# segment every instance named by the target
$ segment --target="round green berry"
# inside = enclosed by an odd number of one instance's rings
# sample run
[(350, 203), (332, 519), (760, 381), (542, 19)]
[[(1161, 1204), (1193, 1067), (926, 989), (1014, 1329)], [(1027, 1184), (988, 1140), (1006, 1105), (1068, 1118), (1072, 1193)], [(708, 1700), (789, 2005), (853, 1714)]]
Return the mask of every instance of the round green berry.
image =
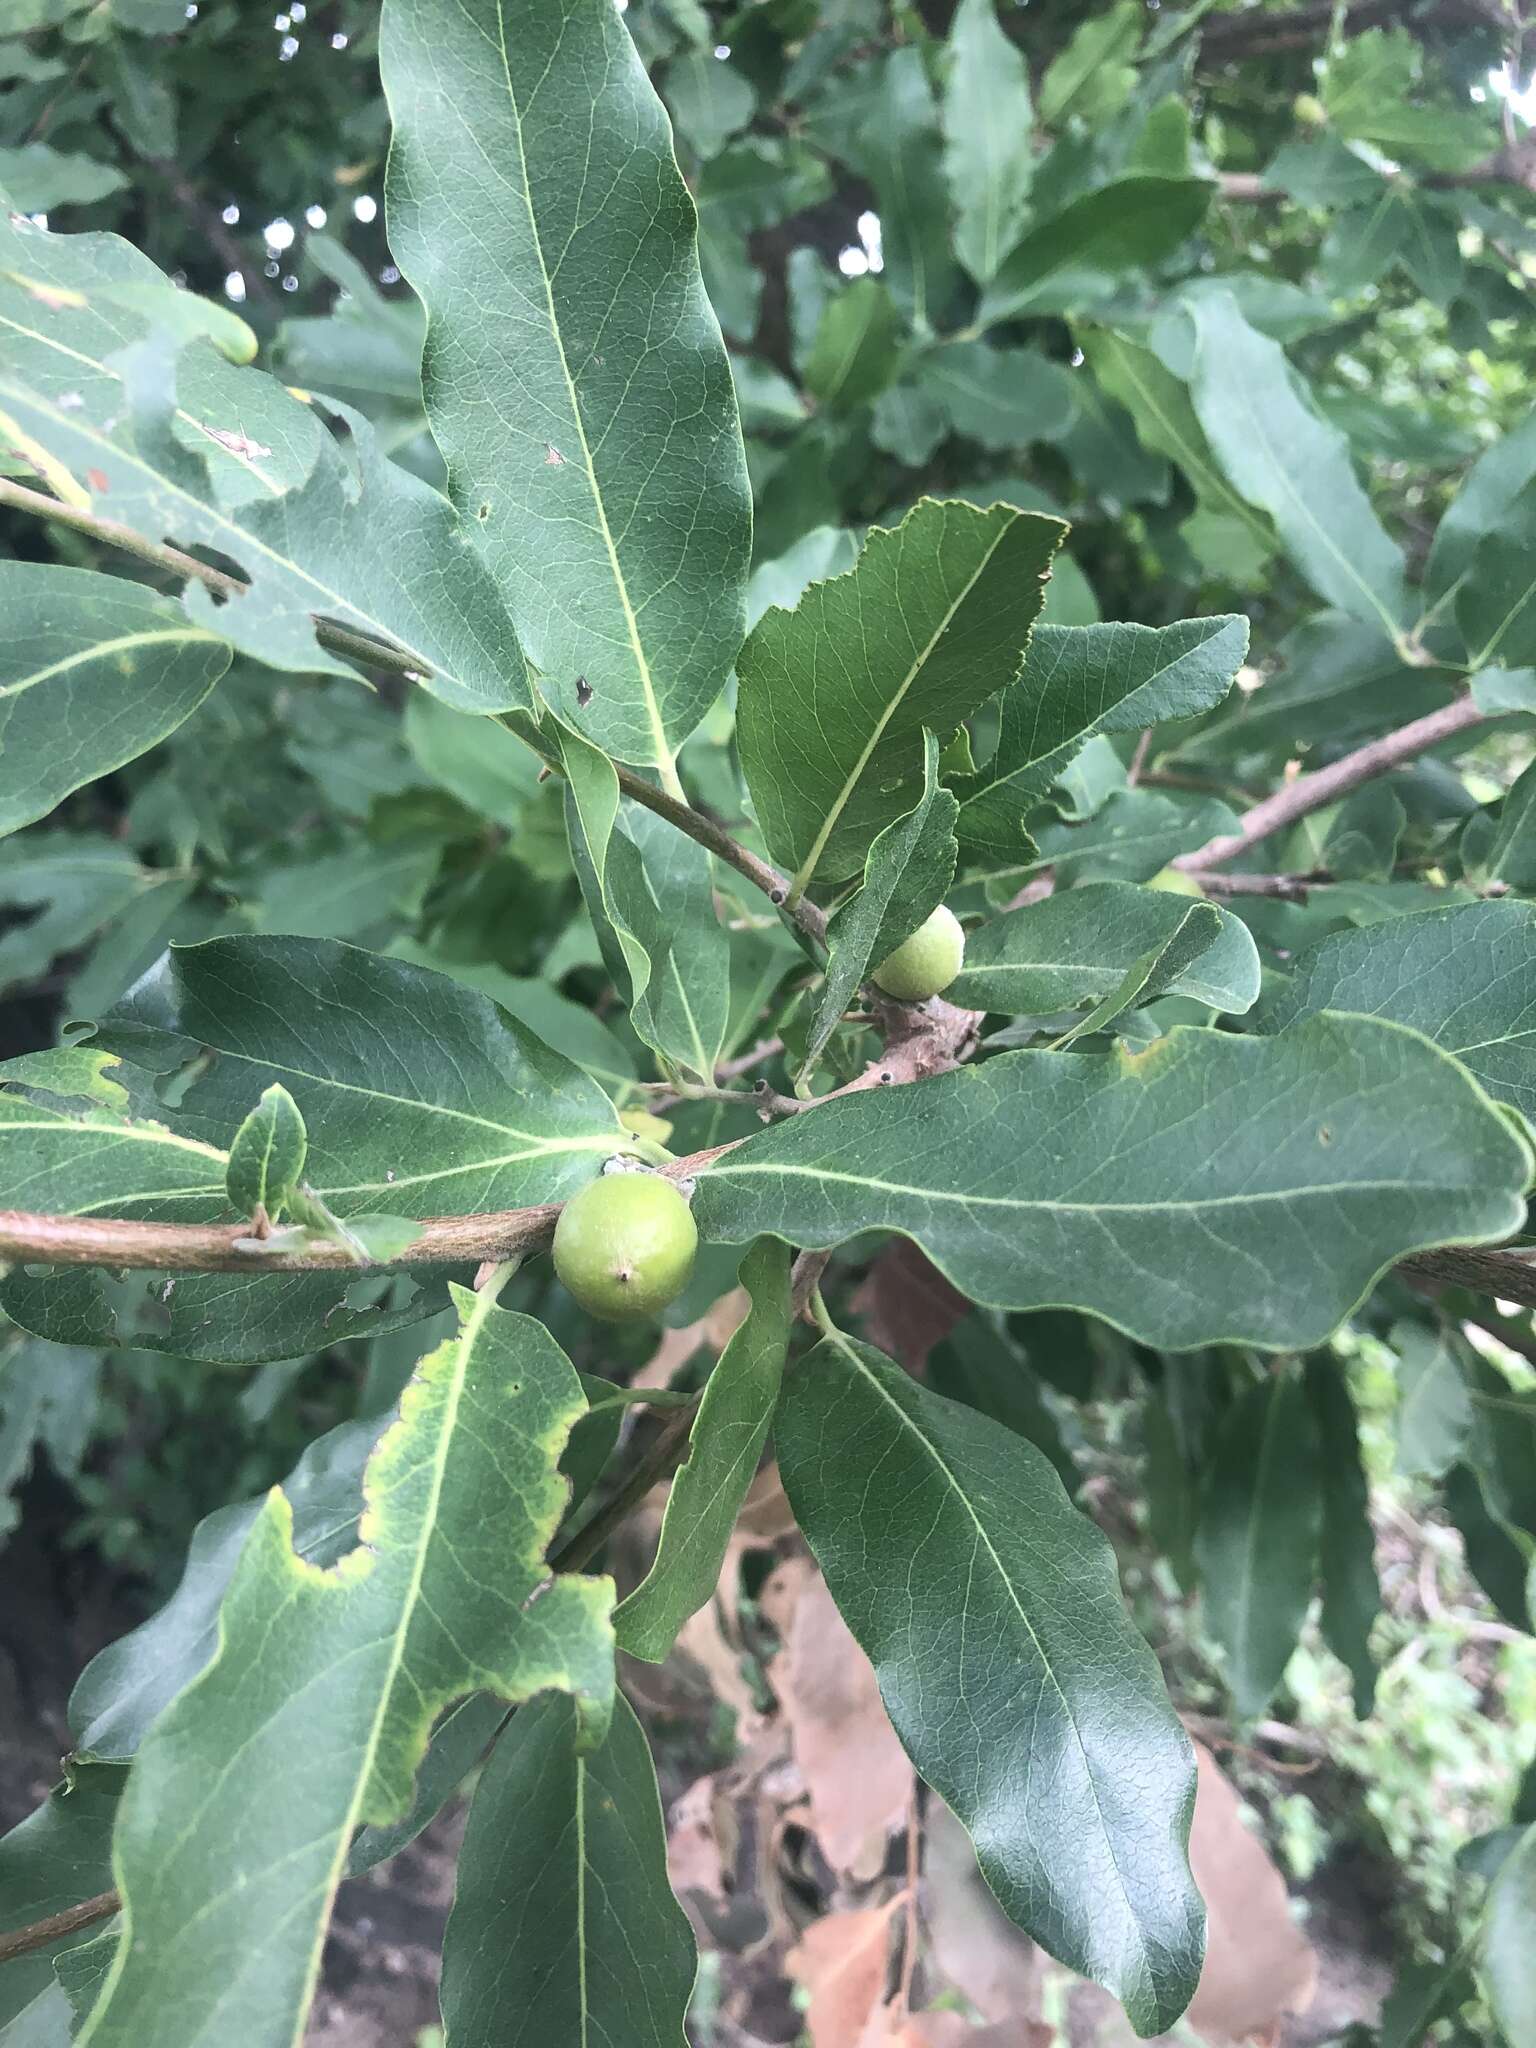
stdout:
[(964, 933), (958, 920), (946, 906), (940, 905), (921, 926), (873, 969), (872, 978), (885, 993), (901, 1000), (921, 1001), (944, 990), (960, 972), (964, 954)]
[(680, 1293), (690, 1277), (697, 1246), (697, 1229), (686, 1201), (670, 1181), (650, 1172), (619, 1172), (602, 1175), (564, 1205), (557, 1222), (553, 1247), (556, 1274), (581, 1307), (598, 1319), (619, 1322), (654, 1317)]

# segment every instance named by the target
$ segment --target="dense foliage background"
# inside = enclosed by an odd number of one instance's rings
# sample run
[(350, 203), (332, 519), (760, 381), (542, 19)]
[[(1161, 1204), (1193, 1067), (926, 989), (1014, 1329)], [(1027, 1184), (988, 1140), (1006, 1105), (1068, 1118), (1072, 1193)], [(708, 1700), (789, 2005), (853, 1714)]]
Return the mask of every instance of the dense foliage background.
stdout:
[[(1148, 882), (1289, 780), (1444, 708), (1468, 678), (1479, 718), (1240, 855), (1211, 891), (1260, 942), (1272, 1021), (1330, 1001), (1285, 976), (1301, 949), (1342, 934), (1339, 976), (1378, 972), (1346, 942), (1384, 922), (1536, 892), (1536, 415), (1534, 84), (1518, 13), (1495, 0), (1300, 8), (857, 0), (630, 0), (623, 18), (670, 114), (741, 412), (755, 513), (749, 619), (852, 565), (867, 527), (892, 526), (924, 495), (1059, 515), (1071, 524), (1040, 615), (1049, 626), (1246, 616), (1249, 648), (1232, 699), (1205, 716), (1089, 737), (1030, 816), (1034, 844), (963, 871), (947, 900), (971, 919), (1078, 884)], [(1493, 1873), (1535, 1811), (1536, 1669), (1524, 1580), (1536, 1537), (1536, 1340), (1530, 1309), (1424, 1273), (1391, 1275), (1300, 1374), (1236, 1345), (1173, 1358), (1084, 1316), (972, 1311), (910, 1244), (847, 1246), (825, 1284), (838, 1313), (933, 1384), (1038, 1443), (1116, 1545), (1128, 1594), (1180, 1707), (1256, 1808), (1268, 1850), (1309, 1908), (1324, 1990), (1284, 2040), (1499, 2040), (1467, 1953)], [(677, 1154), (756, 1129), (752, 1107), (642, 1094), (657, 1066), (627, 1018), (572, 863), (560, 784), (512, 734), (401, 681), (276, 672), (244, 654), (163, 743), (0, 840), (0, 1054), (25, 1055), (113, 1007), (167, 946), (234, 932), (344, 939), (455, 976), (586, 1066), (623, 1107), (659, 1110)], [(424, 320), (388, 242), (377, 8), (341, 0), (273, 13), (229, 0), (13, 0), (0, 13), (0, 192), (49, 229), (114, 231), (188, 289), (239, 313), (283, 383), (356, 409), (395, 461), (438, 487), (446, 475), (421, 407)], [(9, 1569), (7, 1817), (18, 1819), (48, 1783), (74, 1668), (173, 1592), (200, 1522), (284, 1478), (324, 1432), (381, 1416), (450, 1310), (423, 1327), (404, 1282), (372, 1275), (349, 1292), (346, 1336), (300, 1356), (199, 1351), (160, 1286), (111, 1276), (78, 1331), (21, 1311), (0, 1344), (0, 1521)], [(673, 1861), (711, 1951), (692, 2020), (698, 2041), (852, 2043), (880, 1998), (911, 1781), (864, 1773), (862, 1810), (838, 1784), (890, 1740), (873, 1696), (834, 1697), (854, 1657), (768, 1473), (731, 1551), (718, 1599), (684, 1638), (684, 1676), (636, 1680), (674, 1810)], [(667, 1331), (594, 1331), (538, 1265), (510, 1288), (591, 1375), (695, 1387), (723, 1343), (739, 1248), (709, 1245)], [(1085, 2040), (1120, 2022), (990, 1921), (986, 1941), (939, 1933), (921, 1988), (1011, 2040)], [(1244, 1866), (1222, 1934), (1236, 1983), (1201, 2038), (1252, 2039), (1308, 2001), (1314, 1969), (1267, 1873)], [(726, 1063), (781, 1038), (793, 1064), (814, 1024), (801, 958), (763, 903), (734, 900)], [(1518, 1112), (1533, 1113), (1531, 923), (1496, 969), (1520, 1001), (1451, 1043)], [(681, 752), (693, 800), (748, 834), (728, 707), (717, 704)], [(121, 571), (123, 556), (3, 503), (0, 556)], [(1077, 1006), (982, 997), (994, 1048), (1042, 1042)], [(1474, 950), (1458, 977), (1409, 963), (1431, 1030), (1496, 973)], [(36, 298), (0, 257), (0, 418)], [(1118, 1020), (1132, 1048), (1216, 1007), (1176, 993)], [(846, 1029), (826, 1049), (827, 1079), (857, 1073), (873, 1042)], [(242, 460), (270, 457), (261, 420), (229, 418), (219, 437)], [(961, 778), (995, 739), (988, 708), (943, 768)], [(0, 1850), (0, 1921), (36, 1918)], [(0, 469), (28, 489), (39, 467), (9, 429)], [(468, 232), (495, 235), (496, 196), (480, 191)], [(928, 1866), (976, 1880), (931, 1830)], [(817, 2008), (852, 1971), (869, 1997)]]

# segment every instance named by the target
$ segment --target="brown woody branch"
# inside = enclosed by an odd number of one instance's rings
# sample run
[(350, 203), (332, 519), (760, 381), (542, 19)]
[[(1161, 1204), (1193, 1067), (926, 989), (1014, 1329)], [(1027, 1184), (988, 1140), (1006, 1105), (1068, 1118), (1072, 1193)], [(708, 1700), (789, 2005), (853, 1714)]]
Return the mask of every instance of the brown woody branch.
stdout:
[(1498, 0), (1432, 0), (1428, 6), (1413, 8), (1398, 0), (1318, 0), (1313, 4), (1282, 11), (1256, 7), (1233, 9), (1208, 17), (1199, 32), (1201, 59), (1223, 62), (1312, 46), (1329, 34), (1337, 18), (1352, 35), (1374, 25), (1402, 25), (1421, 35), (1426, 28), (1447, 29), (1483, 28), (1506, 36), (1510, 19)]
[(1216, 836), (1199, 849), (1175, 859), (1173, 867), (1192, 874), (1220, 865), (1308, 814), (1335, 801), (1359, 787), (1484, 721), (1485, 715), (1465, 693), (1444, 706), (1310, 774), (1300, 775), (1244, 814), (1238, 832)]
[(19, 1956), (30, 1953), (84, 1930), (110, 1917), (119, 1910), (121, 1902), (117, 1890), (110, 1890), (31, 1924), (0, 1935), (0, 1964)]
[(1471, 1291), (1515, 1302), (1526, 1308), (1536, 1307), (1536, 1249), (1491, 1249), (1457, 1246), (1415, 1254), (1403, 1262), (1403, 1269), (1409, 1278), (1438, 1284), (1461, 1286)]
[[(1417, 171), (1405, 183), (1428, 189), (1445, 190), (1470, 188), (1504, 183), (1536, 194), (1536, 143), (1528, 139), (1501, 147), (1486, 158), (1459, 171)], [(1290, 196), (1283, 188), (1269, 185), (1260, 173), (1222, 173), (1218, 180), (1219, 196), (1226, 201), (1261, 205), (1288, 203)], [(1403, 178), (1402, 173), (1384, 173), (1387, 183)]]

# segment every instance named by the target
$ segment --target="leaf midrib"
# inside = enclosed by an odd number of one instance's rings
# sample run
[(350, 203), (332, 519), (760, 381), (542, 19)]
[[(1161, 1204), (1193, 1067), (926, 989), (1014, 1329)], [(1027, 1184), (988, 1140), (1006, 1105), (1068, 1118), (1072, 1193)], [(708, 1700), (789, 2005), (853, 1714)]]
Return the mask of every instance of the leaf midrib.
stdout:
[(795, 875), (787, 897), (790, 905), (797, 903), (810, 883), (827, 844), (866, 769), (881, 738), (959, 610), (1022, 515), (1017, 514), (1002, 525), (991, 543), (946, 609), (917, 657), (911, 662), (897, 690), (890, 697), (828, 811), (806, 857)]
[(211, 646), (223, 647), (227, 644), (218, 636), (188, 622), (185, 626), (137, 632), (94, 643), (13, 682), (0, 685), (0, 700), (21, 694), (77, 667), (133, 649), (167, 642), (206, 643)]

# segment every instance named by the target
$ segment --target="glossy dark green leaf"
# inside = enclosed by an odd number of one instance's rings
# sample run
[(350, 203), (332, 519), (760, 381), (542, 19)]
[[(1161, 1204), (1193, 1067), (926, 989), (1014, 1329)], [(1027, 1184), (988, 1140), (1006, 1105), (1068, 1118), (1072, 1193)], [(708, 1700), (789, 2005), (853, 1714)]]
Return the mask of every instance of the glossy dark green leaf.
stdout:
[(6, 640), (0, 660), (0, 833), (45, 817), (67, 794), (141, 754), (174, 730), (200, 704), (229, 665), (230, 649), (221, 636), (191, 623), (173, 602), (127, 580), (33, 562), (0, 562), (0, 607), (6, 619)]
[(456, 2048), (544, 2048), (544, 2044), (585, 2042), (603, 2048), (680, 2048), (697, 1962), (690, 1924), (668, 1887), (665, 1830), (651, 1758), (641, 1726), (620, 1694), (606, 1741), (591, 1755), (578, 1754), (576, 1718), (568, 1702), (552, 1697), (519, 1711), (480, 1780), (467, 1827), (443, 1953), (442, 2007), (447, 2039)]
[(962, 0), (954, 13), (948, 40), (948, 67), (942, 114), (945, 142), (944, 171), (955, 214), (955, 250), (974, 281), (986, 285), (1018, 237), (1035, 165), (1028, 77), (1023, 57), (999, 26), (993, 0)]
[[(1177, 896), (1118, 883), (1099, 883), (1066, 890), (988, 921), (968, 937), (965, 963), (947, 998), (965, 1006), (1004, 1013), (1043, 1015), (1100, 1003), (1144, 956), (1164, 948), (1195, 905)], [(1238, 919), (1212, 905), (1202, 906), (1218, 920), (1209, 944), (1181, 966), (1163, 987), (1229, 1013), (1249, 1010), (1259, 994), (1260, 965), (1253, 939)]]
[(1536, 906), (1505, 900), (1459, 906), (1389, 919), (1333, 934), (1302, 952), (1291, 965), (1290, 977), (1266, 997), (1256, 1024), (1261, 1031), (1281, 1031), (1297, 1018), (1324, 1009), (1384, 1016), (1422, 1032), (1460, 1060), (1491, 1094), (1536, 1121), (1536, 988), (1528, 969), (1536, 939)]
[(923, 793), (912, 811), (884, 829), (870, 847), (861, 888), (829, 922), (826, 980), (806, 1039), (800, 1070), (803, 1075), (814, 1065), (868, 971), (920, 927), (945, 896), (953, 877), (958, 851), (954, 837), (956, 798), (938, 785), (938, 743), (927, 734)]
[(874, 1665), (886, 1708), (910, 1757), (971, 1833), (984, 1875), (1010, 1917), (1057, 1958), (1115, 1992), (1141, 2034), (1162, 2032), (1187, 2004), (1200, 1969), (1204, 1913), (1185, 1861), (1194, 1787), (1193, 1754), (1168, 1702), (1155, 1661), (1124, 1613), (1108, 1541), (1070, 1505), (1045, 1457), (1002, 1425), (920, 1387), (875, 1350), (834, 1333), (789, 1375), (774, 1435), (786, 1491), (839, 1608)]
[(1078, 1306), (1155, 1345), (1178, 1348), (1227, 1338), (1289, 1349), (1322, 1340), (1391, 1261), (1432, 1243), (1497, 1239), (1519, 1226), (1530, 1159), (1523, 1140), (1458, 1066), (1413, 1033), (1366, 1018), (1313, 1017), (1276, 1040), (1179, 1028), (1136, 1054), (1012, 1053), (912, 1086), (896, 1119), (879, 1093), (855, 1094), (752, 1137), (700, 1173), (694, 1210), (702, 1235), (740, 1242), (768, 1231), (800, 1246), (831, 1247), (869, 1228), (912, 1236), (962, 1292), (1000, 1307)]
[(1389, 639), (1403, 627), (1408, 608), (1402, 551), (1384, 530), (1356, 477), (1345, 438), (1306, 403), (1280, 347), (1247, 323), (1230, 293), (1196, 298), (1188, 308), (1197, 339), (1191, 396), (1202, 427), (1230, 482), (1249, 502), (1269, 514), (1292, 561), (1319, 595), (1352, 616), (1379, 625)]
[(615, 1628), (620, 1648), (656, 1664), (666, 1660), (684, 1623), (715, 1591), (730, 1535), (756, 1469), (777, 1400), (790, 1331), (788, 1260), (783, 1247), (767, 1241), (747, 1253), (739, 1275), (752, 1303), (746, 1319), (732, 1337), (712, 1371), (691, 1431), (689, 1456), (673, 1480), (650, 1573), (615, 1611)]
[(388, 184), (391, 243), (430, 315), (424, 374), (428, 414), (447, 461), (452, 494), (492, 569), (546, 695), (579, 730), (617, 757), (670, 767), (676, 748), (723, 686), (740, 642), (751, 529), (749, 495), (729, 366), (698, 270), (695, 211), (675, 162), (669, 126), (618, 13), (603, 1), (391, 0), (383, 21), (382, 68), (394, 125)]
[(1163, 261), (1200, 226), (1215, 188), (1203, 180), (1143, 176), (1122, 178), (1078, 199), (1031, 229), (1004, 260), (983, 295), (979, 317), (989, 325), (1015, 316), (1075, 310), (1084, 300), (1104, 297), (1122, 272)]
[(407, 1811), (434, 1715), (459, 1695), (487, 1689), (515, 1702), (551, 1686), (571, 1692), (590, 1735), (602, 1732), (612, 1701), (611, 1585), (601, 1580), (550, 1577), (542, 1553), (557, 1524), (563, 1491), (553, 1461), (584, 1402), (571, 1365), (541, 1326), (461, 1290), (461, 1332), (424, 1360), (394, 1425), (381, 1440), (364, 1475), (366, 1503), (358, 1548), (328, 1571), (316, 1571), (293, 1552), (291, 1506), (274, 1490), (252, 1528), (221, 1607), (216, 1657), (158, 1719), (140, 1746), (113, 1841), (125, 1929), (101, 1993), (77, 2038), (101, 2048), (153, 2038), (166, 2047), (297, 2038), (314, 1988), (320, 1943), (356, 1824), (392, 1822)]
[(1058, 522), (999, 504), (984, 512), (957, 502), (923, 500), (895, 530), (873, 529), (852, 572), (811, 586), (793, 612), (768, 611), (740, 655), (738, 729), (743, 766), (769, 850), (805, 884), (844, 881), (862, 869), (870, 842), (892, 817), (913, 809), (922, 791), (925, 727), (945, 741), (963, 719), (1018, 675), (1042, 594), (1042, 583), (1063, 530)]
[(1203, 1591), (1205, 1623), (1225, 1653), (1227, 1678), (1238, 1717), (1247, 1721), (1262, 1713), (1279, 1684), (1301, 1633), (1317, 1570), (1323, 1510), (1317, 1427), (1299, 1379), (1287, 1375), (1250, 1388), (1234, 1406), (1221, 1430), (1206, 1483), (1195, 1544)]
[(1024, 847), (1023, 817), (1081, 746), (1094, 735), (1135, 730), (1207, 710), (1225, 699), (1247, 650), (1247, 621), (1226, 615), (1156, 628), (1125, 624), (1040, 628), (1032, 640), (1022, 674), (1005, 692), (997, 749), (979, 774), (957, 786), (961, 807), (958, 830), (963, 845), (1001, 861), (1017, 862)]
[(1372, 1711), (1378, 1670), (1369, 1648), (1370, 1630), (1381, 1608), (1367, 1485), (1361, 1461), (1356, 1413), (1342, 1369), (1335, 1360), (1318, 1353), (1306, 1361), (1305, 1388), (1317, 1429), (1322, 1496), (1321, 1563), (1323, 1586), (1321, 1625), (1325, 1641), (1351, 1672), (1356, 1717), (1363, 1719)]

